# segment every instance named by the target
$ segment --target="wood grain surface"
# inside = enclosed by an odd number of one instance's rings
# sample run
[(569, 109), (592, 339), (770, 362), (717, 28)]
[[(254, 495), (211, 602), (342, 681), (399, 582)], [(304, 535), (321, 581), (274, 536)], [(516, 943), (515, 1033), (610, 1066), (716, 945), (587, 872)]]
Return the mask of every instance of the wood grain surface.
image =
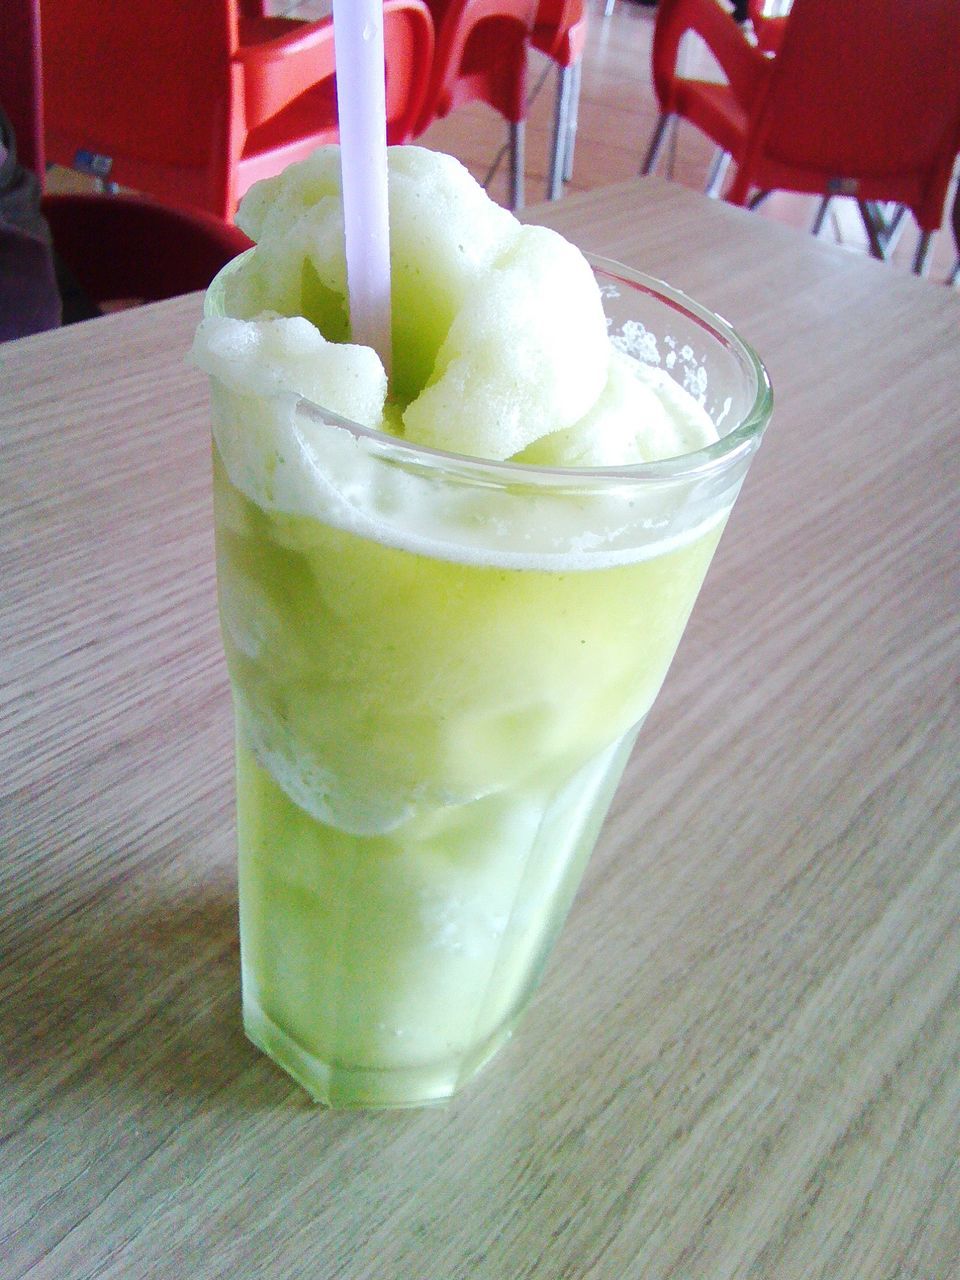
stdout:
[(206, 386), (184, 361), (200, 299), (185, 298), (0, 347), (0, 1063), (0, 1275), (11, 1280), (154, 1277), (374, 1280), (950, 1280), (960, 1274), (960, 538), (960, 297), (686, 191), (648, 179), (532, 212), (585, 245), (672, 280), (724, 314), (763, 352), (776, 388), (776, 411), (658, 704), (651, 714), (542, 987), (516, 1037), (464, 1095), (442, 1109), (339, 1114), (321, 1110), (242, 1037), (239, 1014), (230, 708), (215, 614)]

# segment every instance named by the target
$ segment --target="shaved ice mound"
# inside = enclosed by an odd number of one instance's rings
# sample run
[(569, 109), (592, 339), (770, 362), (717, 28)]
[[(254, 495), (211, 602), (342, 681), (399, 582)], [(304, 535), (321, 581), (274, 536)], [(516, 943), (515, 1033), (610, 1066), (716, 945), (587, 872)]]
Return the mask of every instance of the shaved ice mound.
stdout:
[(221, 316), (207, 316), (194, 343), (195, 362), (241, 394), (302, 396), (335, 413), (414, 443), (494, 461), (512, 459), (561, 466), (611, 466), (675, 456), (717, 439), (709, 417), (667, 377), (653, 378), (640, 362), (618, 351), (607, 332), (599, 290), (583, 254), (547, 228), (523, 225), (491, 200), (463, 166), (450, 156), (411, 146), (389, 149), (393, 365), (389, 402), (386, 376), (374, 351), (351, 345), (343, 236), (339, 149), (332, 145), (253, 187), (241, 203), (237, 221), (257, 244), (224, 282)]

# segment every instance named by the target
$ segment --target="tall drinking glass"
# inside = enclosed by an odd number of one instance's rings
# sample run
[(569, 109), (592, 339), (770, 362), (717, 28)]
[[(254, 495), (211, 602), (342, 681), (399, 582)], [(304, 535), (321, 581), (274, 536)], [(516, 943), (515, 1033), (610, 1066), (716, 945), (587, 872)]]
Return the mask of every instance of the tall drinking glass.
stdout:
[[(562, 470), (483, 461), (410, 445), (283, 394), (253, 402), (213, 381), (215, 512), (220, 613), (236, 716), (240, 915), (245, 1029), (251, 1039), (321, 1101), (334, 1106), (404, 1106), (441, 1100), (458, 1090), (509, 1037), (539, 978), (567, 912), (637, 732), (662, 682), (771, 409), (770, 387), (758, 358), (727, 324), (678, 292), (611, 262), (593, 261), (617, 344), (664, 368), (704, 404), (722, 438), (708, 448), (667, 461), (595, 470)], [(269, 484), (249, 485), (248, 438), (252, 420), (277, 443)], [(222, 277), (208, 294), (207, 314), (222, 314)]]

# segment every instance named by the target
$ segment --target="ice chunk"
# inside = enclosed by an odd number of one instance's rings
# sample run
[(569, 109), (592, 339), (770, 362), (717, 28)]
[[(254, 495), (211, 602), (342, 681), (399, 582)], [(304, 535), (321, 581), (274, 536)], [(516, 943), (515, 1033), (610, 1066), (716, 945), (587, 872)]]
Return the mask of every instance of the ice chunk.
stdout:
[(305, 214), (311, 214), (316, 208), (331, 200), (338, 204), (340, 199), (340, 166), (339, 149), (334, 147), (320, 147), (304, 160), (289, 166), (279, 174), (255, 183), (241, 200), (236, 221), (251, 239), (258, 243), (286, 237)]
[(394, 392), (404, 404), (416, 398), (433, 376), (434, 362), (454, 320), (471, 298), (483, 290), (492, 264), (514, 242), (522, 229), (511, 213), (492, 202), (470, 173), (454, 158), (413, 146), (389, 149), (389, 189), (393, 307)]
[[(706, 414), (665, 372), (646, 366), (614, 347), (607, 333), (599, 289), (583, 255), (554, 231), (522, 224), (491, 200), (463, 166), (449, 156), (415, 147), (390, 147), (388, 193), (390, 207), (393, 352), (390, 401), (385, 407), (386, 379), (375, 352), (350, 344), (338, 147), (328, 147), (251, 188), (242, 203), (237, 221), (258, 244), (225, 278), (221, 300), (225, 318), (207, 317), (198, 333), (194, 358), (233, 395), (231, 438), (244, 455), (246, 476), (258, 457), (302, 457), (288, 410), (280, 411), (279, 401), (302, 395), (346, 417), (432, 447), (495, 460), (513, 459), (557, 466), (614, 466), (689, 452), (717, 438)], [(270, 431), (285, 437), (275, 450), (269, 447)]]
[(386, 374), (377, 354), (369, 347), (328, 343), (312, 323), (302, 317), (267, 316), (248, 321), (227, 317), (206, 317), (198, 327), (192, 354), (197, 364), (236, 394), (272, 397), (285, 394), (304, 397), (362, 425), (376, 427), (381, 424), (387, 388)]
[(543, 436), (518, 455), (518, 461), (545, 466), (572, 467), (605, 467), (653, 461), (693, 451), (717, 441), (717, 431), (705, 410), (664, 371), (614, 349), (604, 391), (582, 419), (569, 428)]
[(543, 227), (521, 227), (507, 249), (492, 263), (481, 288), (472, 292), (461, 307), (439, 352), (430, 384), (404, 413), (405, 435), (415, 442), (496, 460), (506, 459), (546, 433), (568, 427), (584, 416), (606, 383), (611, 351), (599, 292), (591, 270), (582, 254), (556, 233)]
[[(404, 404), (416, 397), (431, 376), (436, 355), (458, 311), (480, 287), (493, 259), (515, 239), (521, 229), (512, 215), (492, 202), (462, 164), (451, 157), (416, 147), (390, 148), (388, 191), (391, 233), (391, 272), (394, 362), (393, 393)], [(259, 244), (232, 279), (225, 294), (225, 308), (231, 315), (249, 319), (266, 309), (309, 318), (333, 342), (349, 341), (349, 325), (339, 173), (339, 148), (325, 147), (275, 177), (256, 183), (242, 200), (236, 221)]]

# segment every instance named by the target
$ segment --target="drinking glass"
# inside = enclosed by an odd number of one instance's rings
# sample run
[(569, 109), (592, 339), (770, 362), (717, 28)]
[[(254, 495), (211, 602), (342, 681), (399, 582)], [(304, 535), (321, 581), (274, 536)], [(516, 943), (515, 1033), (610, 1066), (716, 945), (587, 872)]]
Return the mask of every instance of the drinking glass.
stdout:
[[(593, 259), (613, 338), (620, 347), (664, 369), (702, 403), (721, 433), (719, 441), (694, 453), (648, 464), (577, 470), (484, 461), (417, 446), (345, 420), (295, 396), (241, 397), (213, 383), (215, 519), (221, 623), (235, 706), (243, 1012), (246, 1034), (318, 1100), (332, 1106), (403, 1106), (438, 1101), (459, 1090), (511, 1035), (548, 960), (642, 721), (659, 690), (772, 407), (769, 383), (758, 357), (722, 319), (670, 287), (612, 262)], [(269, 432), (275, 452), (269, 477), (250, 484), (250, 430)], [(222, 277), (208, 294), (207, 314), (222, 313)]]

